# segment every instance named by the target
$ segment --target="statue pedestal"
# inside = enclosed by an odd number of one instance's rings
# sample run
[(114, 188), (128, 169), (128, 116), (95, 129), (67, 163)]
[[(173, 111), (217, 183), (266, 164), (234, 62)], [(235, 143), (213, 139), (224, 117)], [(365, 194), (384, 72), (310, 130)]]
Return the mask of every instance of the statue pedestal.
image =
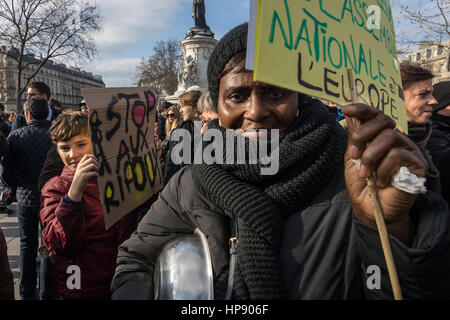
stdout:
[(184, 63), (178, 75), (178, 89), (173, 95), (166, 98), (166, 101), (173, 103), (178, 103), (178, 97), (186, 91), (191, 86), (197, 85), (204, 90), (208, 89), (207, 70), (208, 62), (212, 52), (218, 41), (212, 37), (215, 35), (209, 29), (203, 29), (196, 27), (192, 27), (187, 33), (187, 37), (179, 43), (183, 51)]

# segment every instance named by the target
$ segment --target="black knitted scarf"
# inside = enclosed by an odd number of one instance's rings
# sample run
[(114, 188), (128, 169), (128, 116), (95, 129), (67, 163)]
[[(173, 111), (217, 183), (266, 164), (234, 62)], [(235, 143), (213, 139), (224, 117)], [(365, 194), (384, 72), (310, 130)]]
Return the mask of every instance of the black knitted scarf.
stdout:
[[(238, 259), (233, 294), (233, 299), (282, 299), (287, 297), (282, 284), (278, 258), (283, 221), (288, 216), (308, 204), (330, 181), (333, 175), (342, 166), (346, 144), (346, 133), (337, 123), (334, 116), (326, 110), (318, 100), (312, 100), (302, 105), (299, 115), (291, 126), (280, 135), (279, 172), (273, 176), (261, 176), (261, 165), (240, 165), (193, 165), (194, 179), (202, 192), (208, 199), (222, 209), (224, 213), (238, 221), (239, 231)], [(228, 273), (215, 280), (226, 285)], [(218, 126), (218, 122), (212, 122), (209, 127), (226, 131)], [(227, 158), (225, 152), (222, 157)]]

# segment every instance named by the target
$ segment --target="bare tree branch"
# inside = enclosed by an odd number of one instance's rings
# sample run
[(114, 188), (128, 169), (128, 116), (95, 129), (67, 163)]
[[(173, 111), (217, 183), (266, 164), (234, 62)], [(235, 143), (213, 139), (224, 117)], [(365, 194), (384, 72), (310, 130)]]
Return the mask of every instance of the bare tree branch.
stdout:
[[(89, 4), (87, 0), (0, 0), (0, 53), (12, 58), (17, 62), (18, 79), (16, 84), (16, 108), (19, 112), (21, 108), (21, 96), (26, 89), (28, 85), (48, 61), (57, 58), (62, 58), (76, 62), (80, 62), (84, 60), (91, 60), (97, 53), (92, 34), (101, 30), (102, 20), (97, 6)], [(29, 54), (41, 57), (41, 59), (35, 61)], [(27, 78), (22, 82), (22, 74), (27, 71)], [(28, 67), (32, 65), (36, 67), (32, 70)]]
[(136, 81), (137, 85), (147, 85), (153, 87), (159, 95), (163, 90), (172, 95), (176, 91), (178, 84), (178, 80), (177, 73), (181, 66), (183, 59), (181, 48), (176, 40), (169, 40), (168, 42), (160, 41), (153, 47), (154, 54), (146, 60), (143, 59), (137, 67), (137, 72)]

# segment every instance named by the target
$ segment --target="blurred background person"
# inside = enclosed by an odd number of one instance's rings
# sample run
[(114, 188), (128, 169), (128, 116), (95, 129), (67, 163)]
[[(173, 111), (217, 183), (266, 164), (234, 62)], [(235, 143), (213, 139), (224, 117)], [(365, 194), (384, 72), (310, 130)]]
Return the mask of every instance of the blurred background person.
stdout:
[(63, 108), (61, 104), (58, 100), (54, 99), (50, 99), (49, 105), (52, 107), (55, 113), (55, 116), (54, 114), (53, 119), (57, 119), (55, 118), (60, 115), (63, 111)]
[(7, 244), (2, 230), (0, 227), (0, 300), (15, 300), (14, 293), (14, 288), (13, 275), (10, 268), (7, 251)]
[(433, 161), (440, 173), (440, 177), (442, 193), (443, 198), (450, 204), (450, 124), (450, 81), (445, 81), (433, 85), (434, 90), (433, 94), (439, 104), (434, 105), (432, 117), (431, 115), (432, 129), (431, 136), (426, 147), (426, 148), (430, 153)]
[(6, 137), (8, 136), (11, 130), (11, 126), (9, 122), (7, 121), (6, 116), (4, 112), (5, 111), (5, 107), (1, 102), (0, 105), (0, 132)]
[(186, 92), (181, 95), (178, 99), (180, 107), (180, 113), (182, 117), (182, 122), (176, 129), (172, 131), (171, 135), (172, 137), (176, 130), (186, 130), (189, 132), (191, 139), (191, 155), (189, 163), (175, 164), (172, 160), (171, 154), (174, 147), (179, 143), (188, 143), (181, 138), (180, 141), (169, 141), (169, 149), (166, 156), (164, 178), (164, 185), (166, 185), (172, 176), (180, 169), (185, 166), (193, 163), (194, 155), (194, 135), (195, 127), (194, 122), (201, 121), (200, 114), (197, 108), (197, 103), (202, 93), (200, 87), (194, 86), (189, 88)]
[(180, 112), (178, 106), (174, 105), (172, 105), (172, 106), (168, 108), (167, 113), (166, 124), (165, 122), (166, 137), (169, 138), (172, 131), (180, 124), (182, 120)]
[(202, 136), (207, 129), (208, 127), (208, 123), (212, 120), (220, 118), (219, 117), (218, 113), (216, 112), (208, 90), (207, 92), (203, 92), (199, 99), (197, 103), (197, 108), (198, 110), (201, 114), (202, 125), (201, 134), (202, 134)]
[(12, 111), (9, 116), (8, 119), (8, 121), (11, 125), (11, 127), (16, 117), (17, 113), (14, 111)]
[(87, 114), (89, 114), (89, 112), (87, 104), (85, 100), (82, 100), (79, 105), (79, 110)]

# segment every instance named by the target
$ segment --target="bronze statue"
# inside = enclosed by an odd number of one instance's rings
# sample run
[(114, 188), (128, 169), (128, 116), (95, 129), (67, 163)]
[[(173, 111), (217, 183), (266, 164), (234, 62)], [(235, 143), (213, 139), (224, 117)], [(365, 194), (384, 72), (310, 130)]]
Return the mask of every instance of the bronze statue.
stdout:
[(204, 0), (193, 0), (192, 17), (194, 19), (195, 23), (195, 27), (202, 28), (208, 28), (205, 17), (205, 7)]

